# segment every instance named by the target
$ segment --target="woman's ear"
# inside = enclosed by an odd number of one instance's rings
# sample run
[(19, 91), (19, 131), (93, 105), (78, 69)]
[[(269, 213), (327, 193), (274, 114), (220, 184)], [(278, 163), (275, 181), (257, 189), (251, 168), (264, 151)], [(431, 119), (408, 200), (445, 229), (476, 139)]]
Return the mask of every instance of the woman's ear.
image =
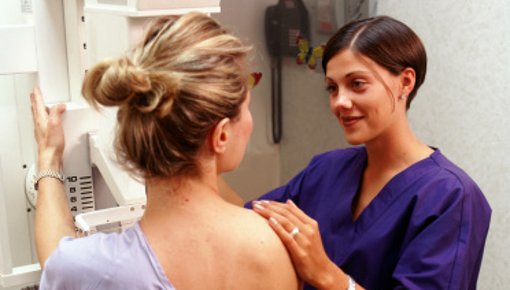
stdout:
[(416, 74), (413, 68), (408, 67), (406, 68), (405, 68), (401, 74), (401, 79), (402, 93), (401, 95), (407, 96), (413, 91), (416, 80)]
[(225, 118), (218, 122), (217, 124), (213, 129), (210, 138), (211, 150), (215, 153), (219, 154), (223, 154), (226, 150), (228, 141), (229, 141), (230, 135), (231, 122), (229, 118)]

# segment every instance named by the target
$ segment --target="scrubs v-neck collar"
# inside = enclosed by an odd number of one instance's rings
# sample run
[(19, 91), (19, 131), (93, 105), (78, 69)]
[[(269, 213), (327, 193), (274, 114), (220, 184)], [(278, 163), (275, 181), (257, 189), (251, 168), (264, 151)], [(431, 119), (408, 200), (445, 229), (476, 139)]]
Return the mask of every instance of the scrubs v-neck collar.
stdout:
[(368, 229), (378, 217), (388, 209), (390, 204), (404, 192), (406, 187), (410, 185), (420, 178), (422, 171), (426, 169), (429, 165), (435, 164), (434, 160), (440, 153), (437, 148), (431, 148), (435, 151), (431, 155), (411, 165), (397, 174), (386, 183), (375, 197), (361, 213), (356, 220), (352, 220), (352, 205), (361, 185), (363, 173), (367, 165), (367, 155), (366, 148), (363, 148), (361, 155), (353, 169), (356, 173), (354, 175), (356, 179), (352, 182), (350, 187), (346, 189), (350, 202), (350, 215), (353, 226), (354, 226), (355, 236), (362, 233)]

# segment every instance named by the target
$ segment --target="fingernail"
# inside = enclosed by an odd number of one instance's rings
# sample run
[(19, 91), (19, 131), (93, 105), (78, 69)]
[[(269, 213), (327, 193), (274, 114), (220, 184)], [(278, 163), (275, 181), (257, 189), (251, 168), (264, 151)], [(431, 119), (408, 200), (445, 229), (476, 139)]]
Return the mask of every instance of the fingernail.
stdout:
[(270, 216), (269, 221), (274, 225), (278, 225), (278, 222), (275, 218), (271, 217)]
[(265, 208), (261, 205), (258, 203), (253, 203), (253, 207), (260, 210), (264, 210)]
[(271, 202), (267, 200), (260, 200), (261, 203), (268, 204)]

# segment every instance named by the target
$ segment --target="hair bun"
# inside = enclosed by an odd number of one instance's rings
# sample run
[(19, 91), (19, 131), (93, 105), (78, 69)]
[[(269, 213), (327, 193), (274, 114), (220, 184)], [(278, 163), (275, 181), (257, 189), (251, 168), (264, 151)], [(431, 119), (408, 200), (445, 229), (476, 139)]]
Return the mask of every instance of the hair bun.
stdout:
[(83, 88), (83, 95), (96, 106), (98, 103), (104, 106), (116, 106), (123, 107), (127, 106), (131, 109), (135, 109), (142, 113), (150, 113), (159, 108), (159, 113), (162, 114), (166, 113), (170, 110), (173, 99), (177, 92), (177, 82), (168, 73), (158, 72), (151, 72), (133, 64), (131, 60), (127, 58), (121, 58), (117, 59), (104, 61), (98, 64), (87, 73)]
[(149, 72), (145, 74), (148, 83), (148, 87), (143, 87), (133, 86), (133, 95), (130, 100), (130, 106), (143, 113), (157, 112), (158, 117), (162, 117), (169, 113), (174, 100), (178, 93), (178, 81), (175, 76), (168, 73), (160, 72)]

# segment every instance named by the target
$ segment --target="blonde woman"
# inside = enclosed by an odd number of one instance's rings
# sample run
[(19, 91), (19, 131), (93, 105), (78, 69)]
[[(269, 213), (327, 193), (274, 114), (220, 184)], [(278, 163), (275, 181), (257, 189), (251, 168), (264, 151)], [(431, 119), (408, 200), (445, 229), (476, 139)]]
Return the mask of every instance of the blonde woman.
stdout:
[[(98, 234), (76, 239), (73, 222), (67, 206), (63, 184), (56, 178), (46, 177), (38, 181), (39, 194), (36, 218), (36, 240), (38, 257), (43, 269), (40, 289), (298, 289), (297, 277), (285, 247), (263, 218), (248, 210), (232, 205), (221, 198), (218, 188), (218, 175), (236, 168), (242, 159), (252, 130), (252, 119), (249, 109), (250, 96), (245, 58), (249, 49), (212, 19), (202, 14), (192, 13), (181, 17), (160, 19), (151, 26), (141, 44), (128, 56), (99, 63), (89, 71), (83, 85), (83, 95), (94, 107), (115, 106), (119, 108), (116, 141), (116, 150), (119, 161), (128, 170), (145, 180), (147, 191), (147, 207), (142, 220), (133, 227), (119, 234)], [(60, 172), (64, 142), (60, 116), (65, 110), (63, 106), (55, 106), (47, 110), (38, 89), (32, 95), (32, 109), (38, 146), (38, 168), (47, 172)]]

